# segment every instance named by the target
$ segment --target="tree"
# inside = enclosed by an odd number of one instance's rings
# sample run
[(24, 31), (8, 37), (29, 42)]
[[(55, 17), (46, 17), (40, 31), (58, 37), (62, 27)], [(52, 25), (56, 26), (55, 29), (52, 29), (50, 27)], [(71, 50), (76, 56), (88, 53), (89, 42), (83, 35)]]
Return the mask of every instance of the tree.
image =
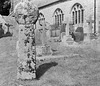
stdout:
[(11, 1), (9, 0), (0, 0), (0, 14), (3, 15), (7, 15), (5, 16), (9, 15), (9, 11), (11, 7)]

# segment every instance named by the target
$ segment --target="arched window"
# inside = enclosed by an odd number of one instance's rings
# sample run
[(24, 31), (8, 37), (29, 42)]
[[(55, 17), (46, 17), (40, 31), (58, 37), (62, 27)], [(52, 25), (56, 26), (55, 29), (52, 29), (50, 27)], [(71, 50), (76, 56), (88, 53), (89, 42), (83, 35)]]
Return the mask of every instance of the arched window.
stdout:
[(64, 16), (63, 11), (59, 8), (57, 8), (54, 13), (53, 15), (55, 23), (56, 24), (59, 26), (60, 24), (61, 26), (63, 19), (64, 21)]
[(45, 21), (44, 15), (41, 13), (39, 13), (39, 23), (42, 27), (43, 21)]
[(74, 25), (77, 24), (84, 23), (84, 10), (81, 4), (77, 3), (75, 4), (74, 4), (71, 11), (72, 19)]

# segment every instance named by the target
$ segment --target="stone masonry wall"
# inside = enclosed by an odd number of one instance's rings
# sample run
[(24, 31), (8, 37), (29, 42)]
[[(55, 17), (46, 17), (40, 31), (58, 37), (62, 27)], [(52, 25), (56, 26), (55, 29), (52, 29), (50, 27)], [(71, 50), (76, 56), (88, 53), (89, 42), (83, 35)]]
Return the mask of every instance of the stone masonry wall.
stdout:
[[(45, 21), (52, 25), (54, 22), (53, 14), (56, 9), (59, 8), (63, 11), (64, 15), (64, 21), (66, 21), (66, 19), (70, 14), (72, 6), (76, 3), (79, 3), (83, 6), (84, 10), (84, 26), (83, 24), (84, 29), (84, 33), (87, 33), (87, 27), (88, 29), (87, 21), (90, 15), (92, 16), (92, 19), (94, 19), (94, 12), (93, 14), (94, 10), (94, 2), (93, 1), (95, 0), (70, 0), (72, 1), (67, 1), (60, 3), (52, 5), (48, 7), (46, 7), (42, 9), (40, 9), (40, 12), (43, 13), (44, 17), (45, 17)], [(37, 29), (40, 28), (38, 21), (37, 23)]]

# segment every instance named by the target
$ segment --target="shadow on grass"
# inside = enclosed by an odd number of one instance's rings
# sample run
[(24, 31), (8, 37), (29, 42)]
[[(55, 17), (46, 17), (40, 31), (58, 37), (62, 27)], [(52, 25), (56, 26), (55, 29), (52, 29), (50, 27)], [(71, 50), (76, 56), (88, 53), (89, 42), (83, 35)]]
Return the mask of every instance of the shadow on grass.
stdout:
[(49, 63), (45, 63), (41, 65), (37, 68), (36, 77), (37, 79), (41, 79), (39, 78), (49, 69), (54, 66), (58, 65), (59, 64), (55, 62), (51, 62)]

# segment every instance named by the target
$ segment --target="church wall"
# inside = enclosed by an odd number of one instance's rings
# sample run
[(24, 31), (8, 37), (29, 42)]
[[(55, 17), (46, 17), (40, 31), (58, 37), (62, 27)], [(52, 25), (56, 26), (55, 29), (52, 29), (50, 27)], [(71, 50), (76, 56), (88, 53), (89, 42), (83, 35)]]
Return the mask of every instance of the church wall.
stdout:
[(96, 0), (96, 6), (97, 4), (96, 9), (96, 15), (97, 19), (96, 17), (96, 22), (97, 26), (96, 24), (97, 28), (96, 26), (97, 30), (97, 32), (99, 32), (100, 34), (100, 0)]
[(64, 15), (64, 21), (66, 21), (66, 19), (70, 13), (71, 11), (72, 6), (76, 3), (79, 3), (83, 6), (84, 10), (84, 22), (83, 26), (84, 30), (84, 33), (87, 33), (88, 29), (88, 26), (87, 21), (90, 15), (91, 15), (93, 20), (94, 15), (93, 10), (94, 12), (94, 0), (70, 0), (72, 1), (67, 1), (55, 4), (48, 7), (46, 7), (42, 9), (40, 9), (40, 12), (42, 12), (45, 18), (46, 22), (50, 23), (48, 24), (53, 24), (54, 23), (53, 16), (54, 11), (58, 8), (59, 8), (63, 11)]
[[(88, 32), (87, 31), (88, 26), (86, 22), (87, 19), (88, 21), (88, 18), (91, 14), (92, 16), (93, 21), (94, 19), (94, 0), (71, 0), (67, 1), (60, 3), (55, 4), (48, 7), (46, 7), (40, 10), (40, 13), (41, 11), (44, 15), (46, 20), (49, 24), (53, 24), (54, 23), (53, 18), (54, 17), (52, 17), (54, 12), (56, 9), (57, 8), (61, 8), (63, 10), (64, 16), (65, 17), (64, 20), (66, 20), (66, 18), (68, 15), (69, 14), (70, 14), (71, 9), (74, 4), (76, 3), (80, 3), (83, 7), (85, 10), (85, 15), (84, 19), (85, 19), (83, 27), (84, 27), (84, 33)], [(100, 32), (100, 7), (99, 3), (100, 5), (100, 0), (96, 0), (97, 4), (96, 2), (97, 6), (97, 10), (96, 8), (97, 12), (96, 27), (96, 31), (99, 32)], [(14, 7), (17, 3), (21, 1), (22, 0), (10, 0), (13, 1), (13, 2)], [(39, 29), (38, 25), (37, 26)], [(94, 24), (93, 27), (94, 29)]]
[[(64, 21), (66, 21), (66, 18), (70, 15), (71, 9), (75, 3), (78, 3), (82, 5), (84, 9), (84, 22), (83, 26), (84, 30), (84, 33), (88, 33), (88, 29), (89, 27), (87, 21), (88, 19), (89, 21), (89, 16), (92, 16), (92, 20), (94, 20), (94, 0), (71, 0), (67, 1), (67, 0), (66, 1), (58, 3), (51, 5), (39, 10), (42, 14), (43, 12), (44, 18), (45, 16), (45, 21), (49, 23), (48, 24), (52, 25), (53, 23), (54, 25), (54, 21), (53, 14), (56, 9), (59, 8), (63, 11), (64, 15)], [(97, 15), (96, 24), (96, 32), (99, 32), (100, 34), (100, 7), (99, 3), (100, 5), (100, 0), (96, 0), (97, 4), (96, 2), (97, 6), (97, 10), (96, 8)], [(37, 29), (41, 28), (41, 26), (39, 26), (39, 22), (38, 21), (36, 25)], [(14, 4), (18, 3), (20, 0), (14, 0)], [(93, 34), (94, 30), (94, 23), (91, 25), (93, 26), (92, 31)]]

